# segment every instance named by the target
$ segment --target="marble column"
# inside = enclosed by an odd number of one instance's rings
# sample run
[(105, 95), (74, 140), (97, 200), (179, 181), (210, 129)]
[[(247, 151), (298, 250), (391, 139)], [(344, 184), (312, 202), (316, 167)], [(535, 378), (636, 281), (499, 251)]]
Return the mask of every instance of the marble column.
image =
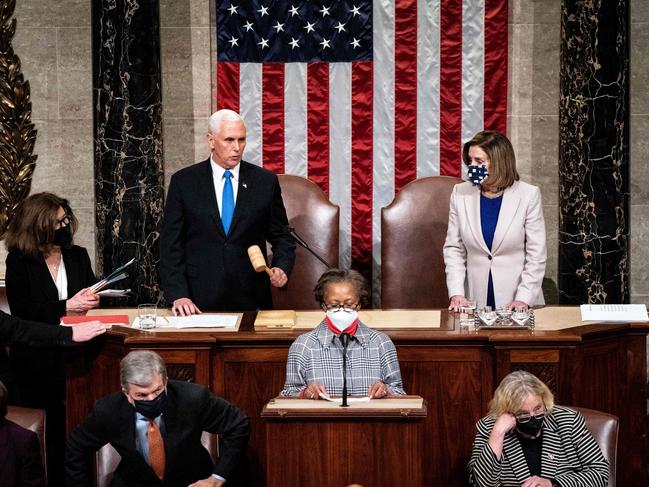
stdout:
[(628, 36), (629, 8), (627, 0), (599, 0), (585, 1), (563, 0), (561, 18), (559, 184), (559, 298), (561, 303), (629, 303), (629, 47)]
[(139, 302), (159, 302), (161, 298), (158, 274), (159, 264), (159, 226), (163, 209), (163, 180), (159, 11), (158, 0), (92, 0), (94, 114), (94, 145), (97, 257), (97, 272), (106, 274), (119, 265), (134, 257), (137, 263), (131, 268), (130, 286), (135, 294), (128, 304)]

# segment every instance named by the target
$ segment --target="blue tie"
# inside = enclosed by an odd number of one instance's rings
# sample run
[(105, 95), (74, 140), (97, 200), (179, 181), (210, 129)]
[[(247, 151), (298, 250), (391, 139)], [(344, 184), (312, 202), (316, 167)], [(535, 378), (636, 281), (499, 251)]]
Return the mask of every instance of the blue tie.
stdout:
[(233, 189), (231, 179), (233, 175), (228, 169), (224, 173), (225, 179), (222, 196), (222, 213), (221, 218), (224, 230), (227, 236), (231, 223), (234, 211), (234, 200)]

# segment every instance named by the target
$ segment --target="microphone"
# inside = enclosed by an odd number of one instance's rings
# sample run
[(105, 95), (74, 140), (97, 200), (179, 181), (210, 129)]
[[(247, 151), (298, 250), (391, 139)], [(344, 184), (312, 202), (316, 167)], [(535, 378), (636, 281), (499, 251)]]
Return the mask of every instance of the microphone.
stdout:
[(294, 240), (301, 246), (309, 252), (329, 269), (334, 267), (329, 263), (317, 253), (311, 249), (307, 242), (298, 235), (293, 227), (287, 225), (286, 229)]
[(342, 365), (343, 379), (343, 387), (342, 402), (341, 407), (348, 407), (347, 398), (348, 393), (347, 388), (347, 349), (350, 336), (348, 333), (341, 333), (339, 337), (343, 347), (343, 361)]

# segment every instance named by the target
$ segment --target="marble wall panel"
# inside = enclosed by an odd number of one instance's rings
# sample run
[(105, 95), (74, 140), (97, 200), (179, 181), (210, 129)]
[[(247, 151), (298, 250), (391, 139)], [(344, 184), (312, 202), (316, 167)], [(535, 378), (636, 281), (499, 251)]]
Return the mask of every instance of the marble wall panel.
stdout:
[[(546, 224), (548, 255), (546, 278), (555, 284), (557, 280), (557, 223), (558, 137), (559, 39), (560, 0), (515, 0), (509, 3), (509, 36), (508, 134), (515, 148), (519, 173), (522, 179), (541, 188)], [(551, 302), (554, 294), (545, 297)]]
[[(24, 76), (30, 82), (32, 107), (32, 119), (37, 131), (35, 152), (38, 156), (32, 183), (32, 192), (49, 191), (70, 199), (80, 221), (76, 241), (87, 248), (93, 261), (95, 255), (94, 206), (92, 152), (91, 100), (92, 86), (90, 78), (91, 66), (90, 3), (86, 0), (58, 0), (54, 2), (44, 2), (40, 0), (21, 0), (16, 3), (14, 15), (17, 21), (17, 30), (12, 44), (21, 61)], [(4, 260), (6, 254), (2, 243), (0, 254), (0, 276), (4, 275)]]
[(162, 215), (163, 184), (162, 153), (162, 124), (159, 13), (157, 0), (120, 1), (114, 4), (107, 0), (93, 0), (93, 27), (94, 45), (102, 47), (93, 53), (95, 101), (95, 180), (98, 257), (98, 266), (105, 274), (134, 257), (137, 263), (130, 269), (130, 285), (133, 295), (128, 304), (162, 301), (159, 277), (159, 226)]
[(575, 3), (564, 0), (562, 7), (560, 130), (560, 204), (559, 283), (561, 303), (616, 303), (629, 301), (629, 276), (628, 245), (629, 231), (629, 104), (628, 92), (629, 88), (628, 3), (624, 1), (613, 3)]

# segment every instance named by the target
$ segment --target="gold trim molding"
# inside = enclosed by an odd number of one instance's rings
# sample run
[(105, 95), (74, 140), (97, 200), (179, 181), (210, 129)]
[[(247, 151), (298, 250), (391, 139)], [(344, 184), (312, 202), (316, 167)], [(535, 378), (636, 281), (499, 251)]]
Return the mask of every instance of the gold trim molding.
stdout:
[(21, 71), (20, 60), (14, 52), (11, 44), (16, 28), (16, 19), (12, 18), (15, 8), (15, 0), (0, 0), (0, 238), (4, 235), (8, 221), (13, 215), (17, 206), (29, 193), (37, 156), (33, 152), (37, 133), (31, 120), (30, 83), (25, 80)]

